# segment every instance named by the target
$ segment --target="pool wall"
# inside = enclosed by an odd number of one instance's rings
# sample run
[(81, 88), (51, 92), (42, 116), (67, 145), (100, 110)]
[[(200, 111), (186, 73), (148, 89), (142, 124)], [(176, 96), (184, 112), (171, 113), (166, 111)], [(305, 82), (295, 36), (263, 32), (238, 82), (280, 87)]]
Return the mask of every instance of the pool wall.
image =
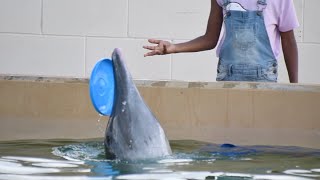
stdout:
[[(302, 85), (255, 83), (224, 82), (198, 83), (193, 82), (135, 81), (141, 94), (159, 120), (171, 140), (183, 139), (205, 141), (215, 143), (231, 143), (243, 145), (284, 145), (320, 148), (320, 86), (314, 85)], [(88, 92), (88, 79), (31, 77), (3, 76), (0, 79), (0, 140), (35, 139), (81, 139), (103, 137), (108, 117), (100, 117), (94, 110), (91, 104)]]

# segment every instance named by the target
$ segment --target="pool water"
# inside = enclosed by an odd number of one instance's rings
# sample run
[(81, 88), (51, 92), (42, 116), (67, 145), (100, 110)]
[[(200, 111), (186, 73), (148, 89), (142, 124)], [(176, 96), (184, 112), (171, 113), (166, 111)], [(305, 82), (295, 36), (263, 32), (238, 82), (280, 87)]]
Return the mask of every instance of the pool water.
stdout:
[(291, 180), (320, 179), (320, 150), (294, 147), (247, 146), (219, 145), (196, 141), (170, 141), (173, 152), (172, 156), (157, 159), (142, 161), (130, 162), (115, 160), (106, 160), (104, 154), (103, 139), (89, 139), (87, 140), (32, 140), (6, 141), (0, 142), (0, 179), (13, 179), (15, 180), (24, 179), (40, 180), (55, 179), (93, 179), (160, 180), (238, 180), (260, 179), (261, 180)]

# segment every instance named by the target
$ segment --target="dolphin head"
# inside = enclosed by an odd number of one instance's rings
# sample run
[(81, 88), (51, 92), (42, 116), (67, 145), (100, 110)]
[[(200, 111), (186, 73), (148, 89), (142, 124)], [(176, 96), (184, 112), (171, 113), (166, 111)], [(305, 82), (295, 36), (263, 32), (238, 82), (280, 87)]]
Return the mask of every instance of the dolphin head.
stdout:
[(107, 158), (116, 158), (124, 160), (139, 160), (157, 158), (169, 155), (171, 154), (171, 149), (167, 138), (163, 129), (158, 121), (144, 101), (132, 80), (132, 78), (124, 62), (120, 49), (115, 49), (112, 55), (113, 66), (115, 75), (115, 100), (112, 112), (107, 126), (104, 143), (105, 144), (106, 154)]

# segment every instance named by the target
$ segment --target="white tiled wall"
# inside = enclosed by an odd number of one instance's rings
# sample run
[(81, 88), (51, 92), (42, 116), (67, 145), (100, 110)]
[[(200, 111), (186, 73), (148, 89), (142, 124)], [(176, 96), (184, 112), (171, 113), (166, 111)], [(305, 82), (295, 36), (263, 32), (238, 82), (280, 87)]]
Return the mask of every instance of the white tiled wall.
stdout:
[(320, 4), (320, 1), (318, 0), (303, 0), (305, 1), (304, 22), (304, 42), (309, 43), (315, 43), (319, 44), (320, 42), (320, 24), (318, 23), (317, 16), (318, 8)]
[[(175, 80), (182, 80), (188, 79), (188, 81), (199, 81), (200, 78), (202, 82), (203, 81), (208, 81), (210, 82), (215, 81), (217, 72), (217, 65), (218, 59), (216, 55), (215, 51), (204, 51), (206, 52), (190, 53), (186, 53), (176, 54), (172, 55), (172, 79)], [(174, 43), (180, 43), (184, 41), (182, 41), (174, 41)]]
[(301, 44), (299, 45), (300, 55), (300, 59), (301, 59), (299, 63), (300, 77), (301, 82), (310, 83), (320, 83), (320, 75), (319, 71), (320, 63), (319, 57), (320, 43), (319, 44), (305, 43), (306, 44)]
[(46, 34), (71, 35), (76, 36), (88, 36), (86, 35), (95, 36), (118, 37), (127, 37), (127, 27), (128, 7), (127, 0), (57, 0), (43, 0), (43, 32)]
[(85, 73), (85, 61), (84, 57), (85, 47), (85, 41), (83, 37), (78, 37), (56, 36), (15, 34), (0, 34), (0, 62), (1, 60), (0, 70), (1, 74), (28, 75), (55, 76), (84, 77)]
[[(210, 0), (126, 0), (0, 0), (0, 74), (85, 77), (89, 77), (94, 64), (102, 58), (109, 58), (113, 49), (119, 47), (123, 49), (129, 69), (135, 79), (168, 80), (203, 81), (215, 81), (217, 61), (215, 50), (197, 53), (177, 54), (144, 58), (143, 55), (146, 51), (141, 47), (147, 43), (147, 38), (159, 38), (179, 42), (194, 38), (204, 33), (210, 8)], [(295, 31), (299, 47), (299, 58), (300, 83), (320, 83), (320, 76), (318, 54), (320, 50), (320, 25), (317, 20), (317, 8), (320, 4), (320, 0), (293, 0), (295, 4), (297, 13), (301, 26)], [(283, 57), (279, 59), (280, 65), (279, 82), (288, 82), (288, 77)]]
[(37, 34), (41, 33), (41, 23), (42, 1), (40, 0), (0, 0), (0, 32), (20, 33)]
[(157, 0), (135, 0), (133, 1), (129, 1), (129, 36), (134, 37), (149, 38), (151, 37), (156, 38), (179, 39), (187, 39), (201, 35), (205, 32), (208, 15), (210, 11), (210, 0)]

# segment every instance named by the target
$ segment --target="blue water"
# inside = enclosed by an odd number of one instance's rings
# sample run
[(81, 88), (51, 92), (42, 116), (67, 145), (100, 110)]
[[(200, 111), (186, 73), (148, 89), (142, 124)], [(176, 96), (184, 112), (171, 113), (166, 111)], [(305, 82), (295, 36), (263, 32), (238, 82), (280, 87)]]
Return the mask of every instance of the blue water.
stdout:
[(23, 179), (45, 179), (121, 179), (134, 180), (132, 179), (147, 180), (198, 180), (202, 179), (219, 180), (246, 180), (250, 179), (271, 180), (291, 180), (320, 179), (320, 150), (295, 147), (246, 146), (234, 146), (229, 144), (221, 145), (195, 141), (171, 141), (170, 143), (173, 151), (173, 155), (159, 159), (133, 162), (114, 160), (106, 160), (104, 154), (103, 139), (91, 139), (87, 140), (33, 140), (11, 141), (0, 142), (0, 179), (12, 179), (16, 180)]

